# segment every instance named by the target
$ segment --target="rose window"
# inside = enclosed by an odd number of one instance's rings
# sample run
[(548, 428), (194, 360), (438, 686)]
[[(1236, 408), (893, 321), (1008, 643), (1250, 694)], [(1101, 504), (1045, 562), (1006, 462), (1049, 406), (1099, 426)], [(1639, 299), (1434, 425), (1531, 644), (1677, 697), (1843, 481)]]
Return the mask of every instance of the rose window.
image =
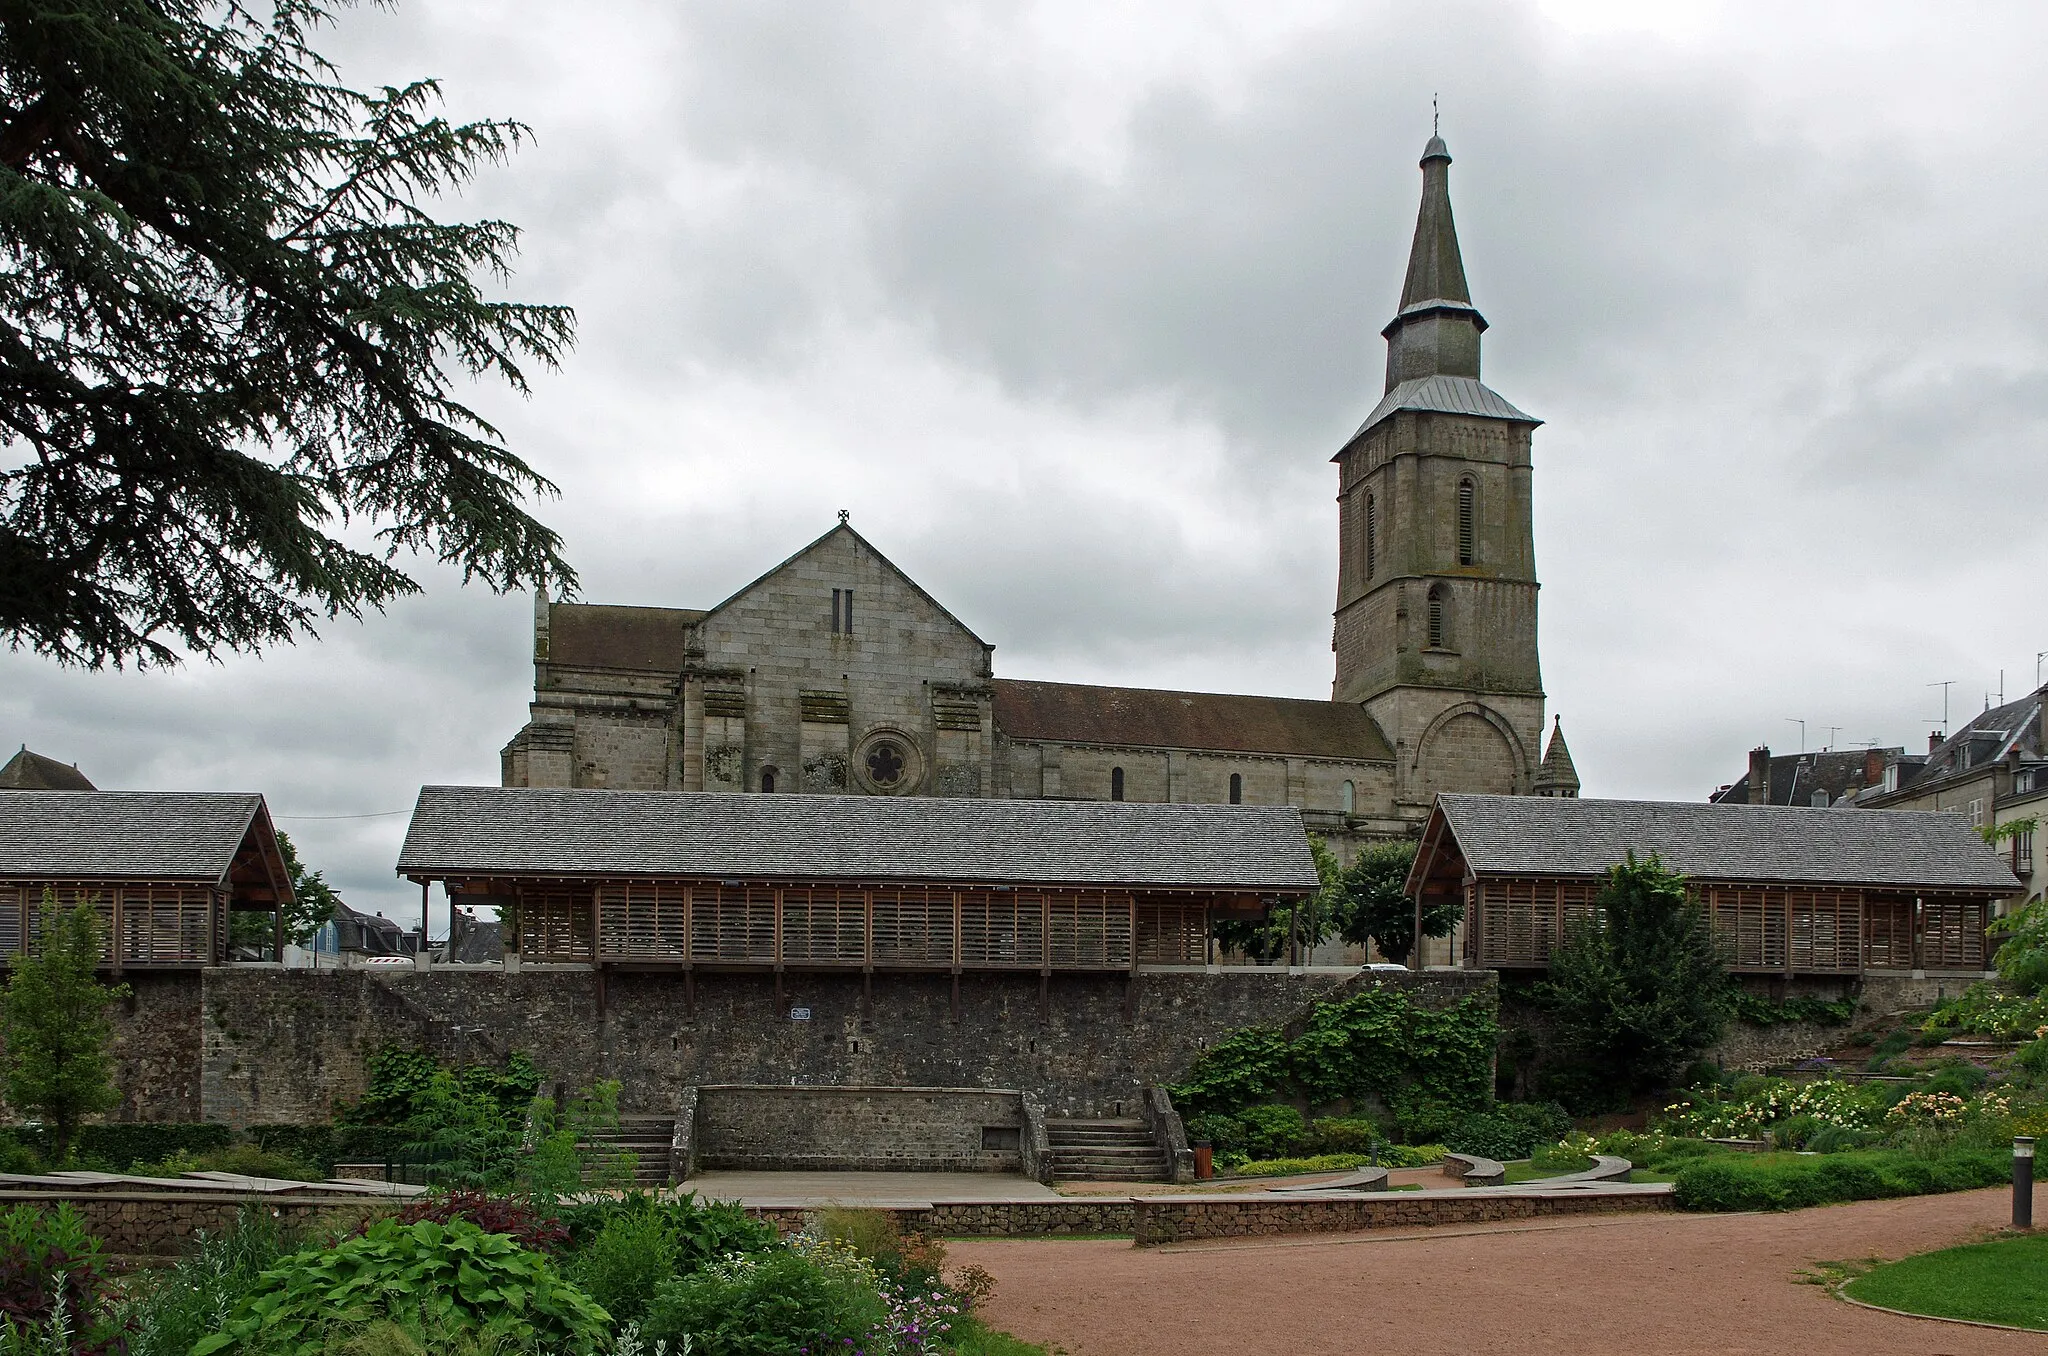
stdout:
[(902, 780), (907, 763), (903, 750), (891, 741), (880, 741), (871, 747), (866, 756), (865, 765), (869, 779), (879, 787), (894, 787)]

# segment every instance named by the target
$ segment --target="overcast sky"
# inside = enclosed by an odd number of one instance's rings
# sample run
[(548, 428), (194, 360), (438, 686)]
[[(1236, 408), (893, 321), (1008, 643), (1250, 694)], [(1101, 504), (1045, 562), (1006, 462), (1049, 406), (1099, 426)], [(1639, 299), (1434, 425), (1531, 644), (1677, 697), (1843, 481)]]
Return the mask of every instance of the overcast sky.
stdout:
[[(349, 15), (324, 45), (358, 85), (440, 76), (453, 115), (519, 117), (537, 141), (442, 213), (509, 217), (526, 231), (515, 293), (577, 308), (579, 346), (528, 400), (478, 392), (514, 448), (562, 487), (541, 515), (563, 532), (589, 601), (707, 607), (830, 526), (837, 509), (989, 642), (1002, 675), (1327, 697), (1336, 551), (1333, 453), (1375, 403), (1437, 94), (1465, 261), (1486, 334), (1485, 380), (1534, 415), (1543, 674), (1590, 795), (1698, 799), (1741, 772), (1750, 746), (1806, 747), (1924, 743), (1952, 678), (1954, 719), (2031, 687), (2047, 642), (2048, 373), (2043, 5), (1554, 3), (888, 4), (410, 0)], [(360, 906), (416, 917), (417, 898), (391, 876), (404, 814), (425, 782), (491, 783), (531, 695), (530, 598), (499, 598), (426, 571), (427, 595), (293, 649), (168, 672), (86, 674), (0, 651), (0, 739), (77, 763), (103, 788), (260, 789), (308, 858)]]

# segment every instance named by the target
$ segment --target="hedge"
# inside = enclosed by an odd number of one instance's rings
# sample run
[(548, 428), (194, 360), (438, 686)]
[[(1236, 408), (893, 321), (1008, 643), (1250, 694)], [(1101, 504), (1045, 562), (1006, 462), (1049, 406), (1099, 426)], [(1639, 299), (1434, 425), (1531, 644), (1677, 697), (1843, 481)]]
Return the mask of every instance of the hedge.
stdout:
[[(120, 1172), (134, 1165), (158, 1162), (179, 1151), (200, 1154), (224, 1148), (234, 1141), (234, 1132), (226, 1125), (204, 1122), (178, 1123), (118, 1122), (86, 1125), (79, 1129), (74, 1151), (80, 1161), (105, 1164)], [(6, 1139), (46, 1159), (49, 1146), (49, 1132), (42, 1127), (18, 1126), (0, 1132)]]
[(1996, 1185), (2011, 1179), (2011, 1154), (2002, 1150), (1958, 1150), (1934, 1159), (1903, 1150), (1879, 1150), (1807, 1155), (1725, 1153), (1699, 1159), (1678, 1170), (1674, 1196), (1680, 1209), (1723, 1212), (1794, 1209), (1823, 1204), (1949, 1192)]

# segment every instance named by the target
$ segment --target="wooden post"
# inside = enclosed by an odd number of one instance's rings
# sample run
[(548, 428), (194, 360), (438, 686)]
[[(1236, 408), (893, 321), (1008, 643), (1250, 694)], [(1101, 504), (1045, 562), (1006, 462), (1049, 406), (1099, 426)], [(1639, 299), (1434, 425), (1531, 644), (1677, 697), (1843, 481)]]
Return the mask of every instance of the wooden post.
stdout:
[[(1422, 943), (1422, 889), (1418, 889), (1414, 911), (1414, 922), (1411, 946), (1411, 969), (1419, 971), (1423, 968)], [(1427, 888), (1427, 877), (1423, 888)]]

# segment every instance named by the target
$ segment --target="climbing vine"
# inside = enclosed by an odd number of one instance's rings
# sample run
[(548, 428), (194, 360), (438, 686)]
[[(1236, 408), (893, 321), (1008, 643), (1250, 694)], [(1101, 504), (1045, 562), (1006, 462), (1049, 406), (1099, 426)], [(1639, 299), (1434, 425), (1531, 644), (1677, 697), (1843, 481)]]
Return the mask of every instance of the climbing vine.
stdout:
[(1401, 990), (1376, 985), (1315, 1005), (1297, 1037), (1263, 1026), (1239, 1029), (1203, 1051), (1171, 1094), (1184, 1115), (1229, 1114), (1253, 1105), (1295, 1099), (1317, 1106), (1374, 1099), (1385, 1105), (1408, 1134), (1425, 1134), (1491, 1102), (1492, 1057), (1499, 1031), (1491, 997), (1470, 997), (1445, 1008), (1426, 1008)]

